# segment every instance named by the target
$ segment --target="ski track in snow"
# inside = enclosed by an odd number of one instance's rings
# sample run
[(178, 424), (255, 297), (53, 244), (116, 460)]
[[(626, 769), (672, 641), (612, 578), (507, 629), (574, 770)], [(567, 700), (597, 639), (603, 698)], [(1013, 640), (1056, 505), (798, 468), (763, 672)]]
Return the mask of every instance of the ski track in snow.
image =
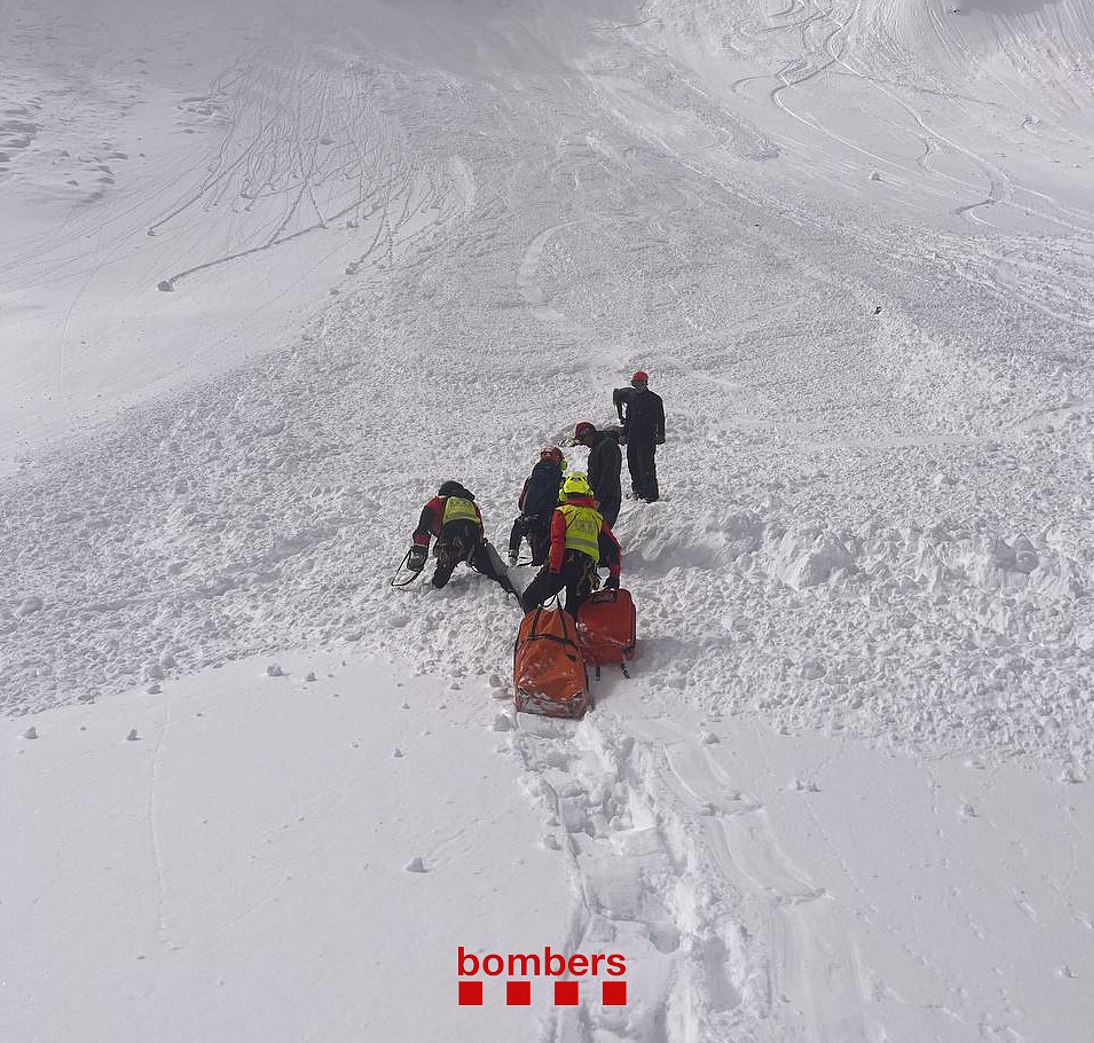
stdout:
[[(977, 1017), (983, 1039), (1013, 1039), (984, 994), (969, 998), (849, 870), (818, 818), (796, 818), (831, 859), (825, 881), (801, 870), (747, 779), (683, 719), (756, 721), (789, 735), (820, 733), (927, 756), (973, 753), (987, 764), (1048, 762), (1081, 777), (1094, 756), (1093, 427), (1094, 213), (1068, 171), (1037, 160), (1038, 150), (1075, 158), (1094, 141), (1090, 122), (1089, 12), (1070, 0), (996, 19), (974, 4), (961, 22), (945, 6), (802, 0), (765, 15), (745, 4), (602, 3), (556, 27), (551, 3), (517, 14), (469, 1), (402, 51), (361, 23), (318, 51), (282, 40), (251, 48), (203, 93), (182, 102), (180, 120), (221, 128), (220, 144), (183, 189), (164, 180), (136, 211), (154, 243), (177, 228), (192, 237), (177, 264), (149, 254), (147, 275), (176, 293), (351, 223), (354, 247), (330, 301), (284, 346), (199, 386), (180, 386), (52, 449), (28, 453), (0, 491), (0, 708), (17, 717), (280, 649), (334, 647), (395, 653), (452, 687), (506, 694), (517, 612), (496, 586), (461, 569), (445, 591), (387, 586), (423, 503), (443, 479), (459, 478), (477, 493), (492, 541), (503, 545), (522, 481), (542, 444), (566, 439), (578, 419), (611, 422), (610, 389), (641, 365), (666, 401), (669, 440), (658, 455), (664, 500), (651, 506), (626, 501), (617, 527), (642, 642), (633, 683), (608, 677), (596, 712), (578, 727), (524, 720), (509, 745), (579, 896), (567, 942), (574, 950), (626, 949), (636, 1004), (554, 1011), (543, 1024), (542, 1043), (647, 1040), (879, 1039), (878, 995), (852, 926), (859, 921), (930, 984), (939, 1038), (959, 1039)], [(35, 145), (34, 100), (5, 112), (2, 177)], [(47, 240), (18, 245), (24, 280), (50, 272), (70, 219)], [(71, 263), (89, 281), (118, 247), (102, 229)], [(154, 759), (148, 806), (151, 855), (160, 868)], [(849, 124), (846, 114), (870, 103), (878, 119)], [(160, 869), (159, 941), (169, 944)], [(414, 64), (429, 41), (445, 62)], [(974, 900), (953, 901), (975, 925)]]

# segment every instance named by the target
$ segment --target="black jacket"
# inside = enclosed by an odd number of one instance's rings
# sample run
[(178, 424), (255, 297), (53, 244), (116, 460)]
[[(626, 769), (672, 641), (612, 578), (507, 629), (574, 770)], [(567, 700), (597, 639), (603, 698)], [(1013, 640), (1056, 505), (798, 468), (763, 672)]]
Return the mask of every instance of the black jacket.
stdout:
[(548, 518), (558, 505), (559, 488), (562, 481), (563, 473), (560, 467), (546, 460), (540, 460), (534, 467), (521, 492), (518, 505), (524, 515)]
[(649, 390), (639, 392), (630, 386), (613, 390), (613, 402), (616, 406), (627, 441), (663, 443), (665, 439), (665, 424), (663, 403), (661, 397)]
[(589, 482), (598, 501), (602, 504), (619, 504), (622, 498), (621, 479), (622, 457), (617, 438), (611, 434), (603, 431), (597, 431), (588, 458), (587, 471)]

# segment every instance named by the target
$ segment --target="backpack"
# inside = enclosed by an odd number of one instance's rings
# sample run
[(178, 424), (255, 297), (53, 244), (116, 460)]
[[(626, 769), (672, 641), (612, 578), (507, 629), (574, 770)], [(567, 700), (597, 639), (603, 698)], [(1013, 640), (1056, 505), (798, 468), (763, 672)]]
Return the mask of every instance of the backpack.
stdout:
[(522, 511), (525, 515), (535, 516), (549, 515), (559, 503), (559, 489), (562, 479), (562, 471), (557, 465), (541, 460), (534, 467), (524, 489)]
[(577, 616), (577, 630), (580, 649), (585, 662), (596, 667), (598, 678), (602, 664), (618, 664), (626, 675), (625, 662), (634, 657), (636, 645), (636, 612), (630, 593), (624, 589), (603, 589), (592, 593), (580, 606)]
[(562, 610), (539, 607), (526, 614), (522, 621), (514, 649), (514, 686), (517, 711), (556, 717), (580, 719), (589, 707), (589, 697), (587, 675), (578, 643), (576, 627), (572, 617)]

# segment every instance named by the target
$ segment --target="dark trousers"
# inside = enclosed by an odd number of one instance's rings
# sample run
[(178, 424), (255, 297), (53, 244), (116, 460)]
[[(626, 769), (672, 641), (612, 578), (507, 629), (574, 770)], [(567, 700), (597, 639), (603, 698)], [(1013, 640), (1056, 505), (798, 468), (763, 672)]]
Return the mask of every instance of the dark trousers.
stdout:
[(589, 556), (577, 551), (568, 551), (560, 571), (555, 573), (545, 566), (537, 574), (521, 597), (521, 607), (527, 613), (565, 589), (565, 610), (575, 618), (580, 605), (593, 592), (596, 567)]
[(609, 528), (613, 528), (620, 512), (621, 504), (621, 499), (613, 496), (611, 500), (601, 500), (597, 498), (598, 505), (597, 509), (602, 516), (604, 521)]
[(435, 588), (440, 589), (447, 585), (456, 566), (465, 561), (474, 570), (498, 583), (509, 593), (516, 593), (503, 566), (481, 536), (477, 524), (465, 521), (451, 523), (443, 528), (435, 549), (437, 563), (431, 581)]
[(659, 494), (655, 462), (656, 442), (652, 439), (632, 438), (627, 441), (627, 460), (632, 482), (632, 491), (637, 498), (652, 502), (659, 500)]
[(548, 555), (550, 543), (550, 514), (545, 518), (536, 516), (520, 515), (514, 522), (510, 533), (509, 550), (518, 554), (523, 537), (527, 537), (532, 554), (532, 565), (543, 565)]

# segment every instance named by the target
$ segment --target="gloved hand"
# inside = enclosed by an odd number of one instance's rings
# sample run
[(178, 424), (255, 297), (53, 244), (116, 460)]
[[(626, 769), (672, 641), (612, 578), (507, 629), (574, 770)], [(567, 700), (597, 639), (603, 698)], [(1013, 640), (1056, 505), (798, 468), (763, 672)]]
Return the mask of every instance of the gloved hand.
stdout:
[(407, 561), (407, 569), (418, 574), (424, 567), (427, 556), (427, 551), (425, 547), (416, 543), (410, 550)]
[(604, 584), (604, 589), (614, 590), (618, 590), (620, 586), (620, 580), (619, 576), (611, 575)]

